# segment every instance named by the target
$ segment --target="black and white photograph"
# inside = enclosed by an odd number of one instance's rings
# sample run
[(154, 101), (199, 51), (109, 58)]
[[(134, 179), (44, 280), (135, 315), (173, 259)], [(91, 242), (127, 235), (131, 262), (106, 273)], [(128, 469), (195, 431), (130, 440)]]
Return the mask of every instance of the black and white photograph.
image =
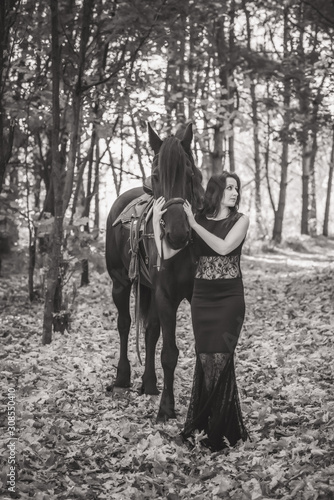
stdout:
[(6, 500), (334, 500), (334, 0), (0, 0), (0, 497)]

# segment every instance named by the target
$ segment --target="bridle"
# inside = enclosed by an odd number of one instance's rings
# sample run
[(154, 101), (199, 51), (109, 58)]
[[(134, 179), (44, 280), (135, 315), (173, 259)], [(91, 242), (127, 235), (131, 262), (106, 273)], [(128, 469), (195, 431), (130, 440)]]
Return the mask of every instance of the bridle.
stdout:
[[(166, 202), (162, 208), (164, 210), (168, 209), (171, 205), (178, 204), (182, 204), (182, 206), (185, 202), (185, 200), (184, 199), (180, 197), (175, 197), (177, 198), (172, 198)], [(164, 237), (165, 235), (165, 222), (162, 215), (162, 217), (160, 220), (161, 233), (160, 237), (161, 241)]]
[[(161, 232), (160, 236), (161, 244), (161, 249), (160, 253), (161, 257), (161, 264), (164, 260), (163, 244), (163, 240), (165, 236), (165, 222), (162, 215), (160, 220), (160, 224)], [(176, 198), (172, 198), (165, 203), (162, 209), (168, 209), (171, 205), (178, 204), (182, 204), (182, 206), (185, 202), (186, 201), (182, 198), (178, 197)], [(186, 245), (182, 248), (185, 248), (191, 240), (191, 229), (189, 225), (190, 232), (189, 230), (190, 236), (189, 241), (187, 241)], [(161, 266), (157, 265), (158, 269)]]

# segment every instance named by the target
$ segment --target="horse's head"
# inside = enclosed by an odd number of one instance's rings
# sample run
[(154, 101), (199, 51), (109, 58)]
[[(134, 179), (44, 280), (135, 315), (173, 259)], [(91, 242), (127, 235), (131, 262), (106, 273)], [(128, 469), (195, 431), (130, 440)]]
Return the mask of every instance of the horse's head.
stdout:
[(172, 198), (166, 202), (163, 208), (167, 210), (160, 221), (161, 231), (161, 238), (165, 237), (166, 241), (171, 248), (175, 250), (185, 247), (189, 241), (191, 236), (189, 224), (183, 208), (184, 198), (175, 197), (177, 198)]
[(167, 211), (164, 215), (161, 223), (162, 229), (162, 233), (171, 248), (176, 249), (182, 248), (190, 241), (190, 228), (183, 207), (184, 200), (189, 200), (195, 212), (199, 208), (203, 193), (203, 189), (201, 185), (202, 177), (201, 173), (195, 166), (190, 146), (193, 138), (192, 125), (191, 122), (186, 128), (182, 138), (178, 137), (182, 134), (179, 132), (166, 138), (165, 140), (161, 140), (151, 126), (148, 125), (150, 144), (155, 154), (152, 167), (152, 186), (154, 197), (164, 196), (166, 202), (165, 207)]

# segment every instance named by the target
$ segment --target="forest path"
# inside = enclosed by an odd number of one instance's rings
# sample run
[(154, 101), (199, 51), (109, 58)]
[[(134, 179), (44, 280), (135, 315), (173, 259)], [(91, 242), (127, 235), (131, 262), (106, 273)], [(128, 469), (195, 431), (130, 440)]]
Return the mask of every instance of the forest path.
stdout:
[[(190, 394), (194, 362), (194, 352), (189, 305), (183, 302), (178, 311), (177, 337), (180, 353), (175, 380), (177, 419), (166, 424), (156, 424), (158, 397), (137, 396), (143, 370), (136, 357), (134, 331), (131, 336), (129, 352), (133, 384), (130, 390), (109, 394), (104, 390), (114, 377), (118, 356), (118, 336), (116, 330), (116, 312), (111, 299), (111, 288), (108, 276), (93, 273), (91, 286), (80, 289), (76, 300), (71, 332), (63, 335), (55, 334), (51, 346), (41, 346), (42, 304), (30, 305), (26, 297), (26, 278), (20, 275), (5, 276), (0, 281), (1, 324), (2, 402), (6, 404), (7, 388), (16, 387), (17, 440), (16, 444), (17, 498), (56, 499), (163, 499), (176, 500), (232, 498), (238, 500), (292, 499), (303, 500), (325, 500), (333, 498), (334, 453), (333, 340), (334, 318), (332, 249), (324, 250), (307, 255), (289, 251), (243, 257), (243, 264), (247, 309), (246, 320), (236, 354), (236, 368), (244, 415), (252, 440), (226, 452), (211, 454), (197, 443), (193, 450), (178, 445), (175, 439), (184, 421)], [(7, 499), (7, 457), (5, 453), (1, 458), (0, 491)], [(7, 415), (3, 413), (1, 423), (4, 431), (0, 440), (5, 450), (8, 442)], [(162, 381), (158, 347), (157, 360), (160, 388)]]

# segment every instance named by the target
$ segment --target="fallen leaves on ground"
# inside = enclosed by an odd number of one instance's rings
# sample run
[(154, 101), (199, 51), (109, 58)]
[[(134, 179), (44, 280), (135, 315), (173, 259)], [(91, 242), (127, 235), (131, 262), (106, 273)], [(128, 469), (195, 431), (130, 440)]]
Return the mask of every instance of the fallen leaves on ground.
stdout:
[[(110, 281), (106, 274), (93, 276), (91, 286), (79, 290), (70, 333), (54, 334), (52, 345), (41, 346), (43, 304), (30, 305), (26, 297), (26, 278), (16, 275), (0, 279), (1, 325), (2, 404), (7, 405), (8, 388), (16, 388), (16, 493), (10, 496), (7, 488), (8, 448), (7, 412), (2, 413), (0, 441), (5, 452), (1, 456), (0, 491), (6, 498), (34, 498), (38, 500), (85, 499), (139, 499), (196, 500), (205, 499), (264, 500), (269, 499), (324, 500), (334, 498), (334, 486), (333, 307), (333, 267), (309, 268), (283, 266), (273, 258), (272, 263), (246, 258), (243, 264), (247, 306), (247, 315), (236, 355), (236, 371), (246, 424), (252, 440), (222, 452), (211, 453), (200, 445), (200, 434), (193, 449), (181, 444), (177, 437), (185, 418), (190, 394), (194, 363), (194, 350), (189, 305), (183, 302), (178, 311), (177, 336), (180, 353), (175, 378), (177, 420), (162, 424), (155, 421), (159, 402), (159, 397), (137, 395), (143, 370), (136, 357), (134, 328), (131, 333), (129, 353), (132, 369), (132, 388), (123, 391), (105, 392), (115, 375), (118, 360), (119, 340), (116, 327), (116, 312), (112, 303)], [(157, 351), (158, 378), (161, 389), (160, 340)]]

